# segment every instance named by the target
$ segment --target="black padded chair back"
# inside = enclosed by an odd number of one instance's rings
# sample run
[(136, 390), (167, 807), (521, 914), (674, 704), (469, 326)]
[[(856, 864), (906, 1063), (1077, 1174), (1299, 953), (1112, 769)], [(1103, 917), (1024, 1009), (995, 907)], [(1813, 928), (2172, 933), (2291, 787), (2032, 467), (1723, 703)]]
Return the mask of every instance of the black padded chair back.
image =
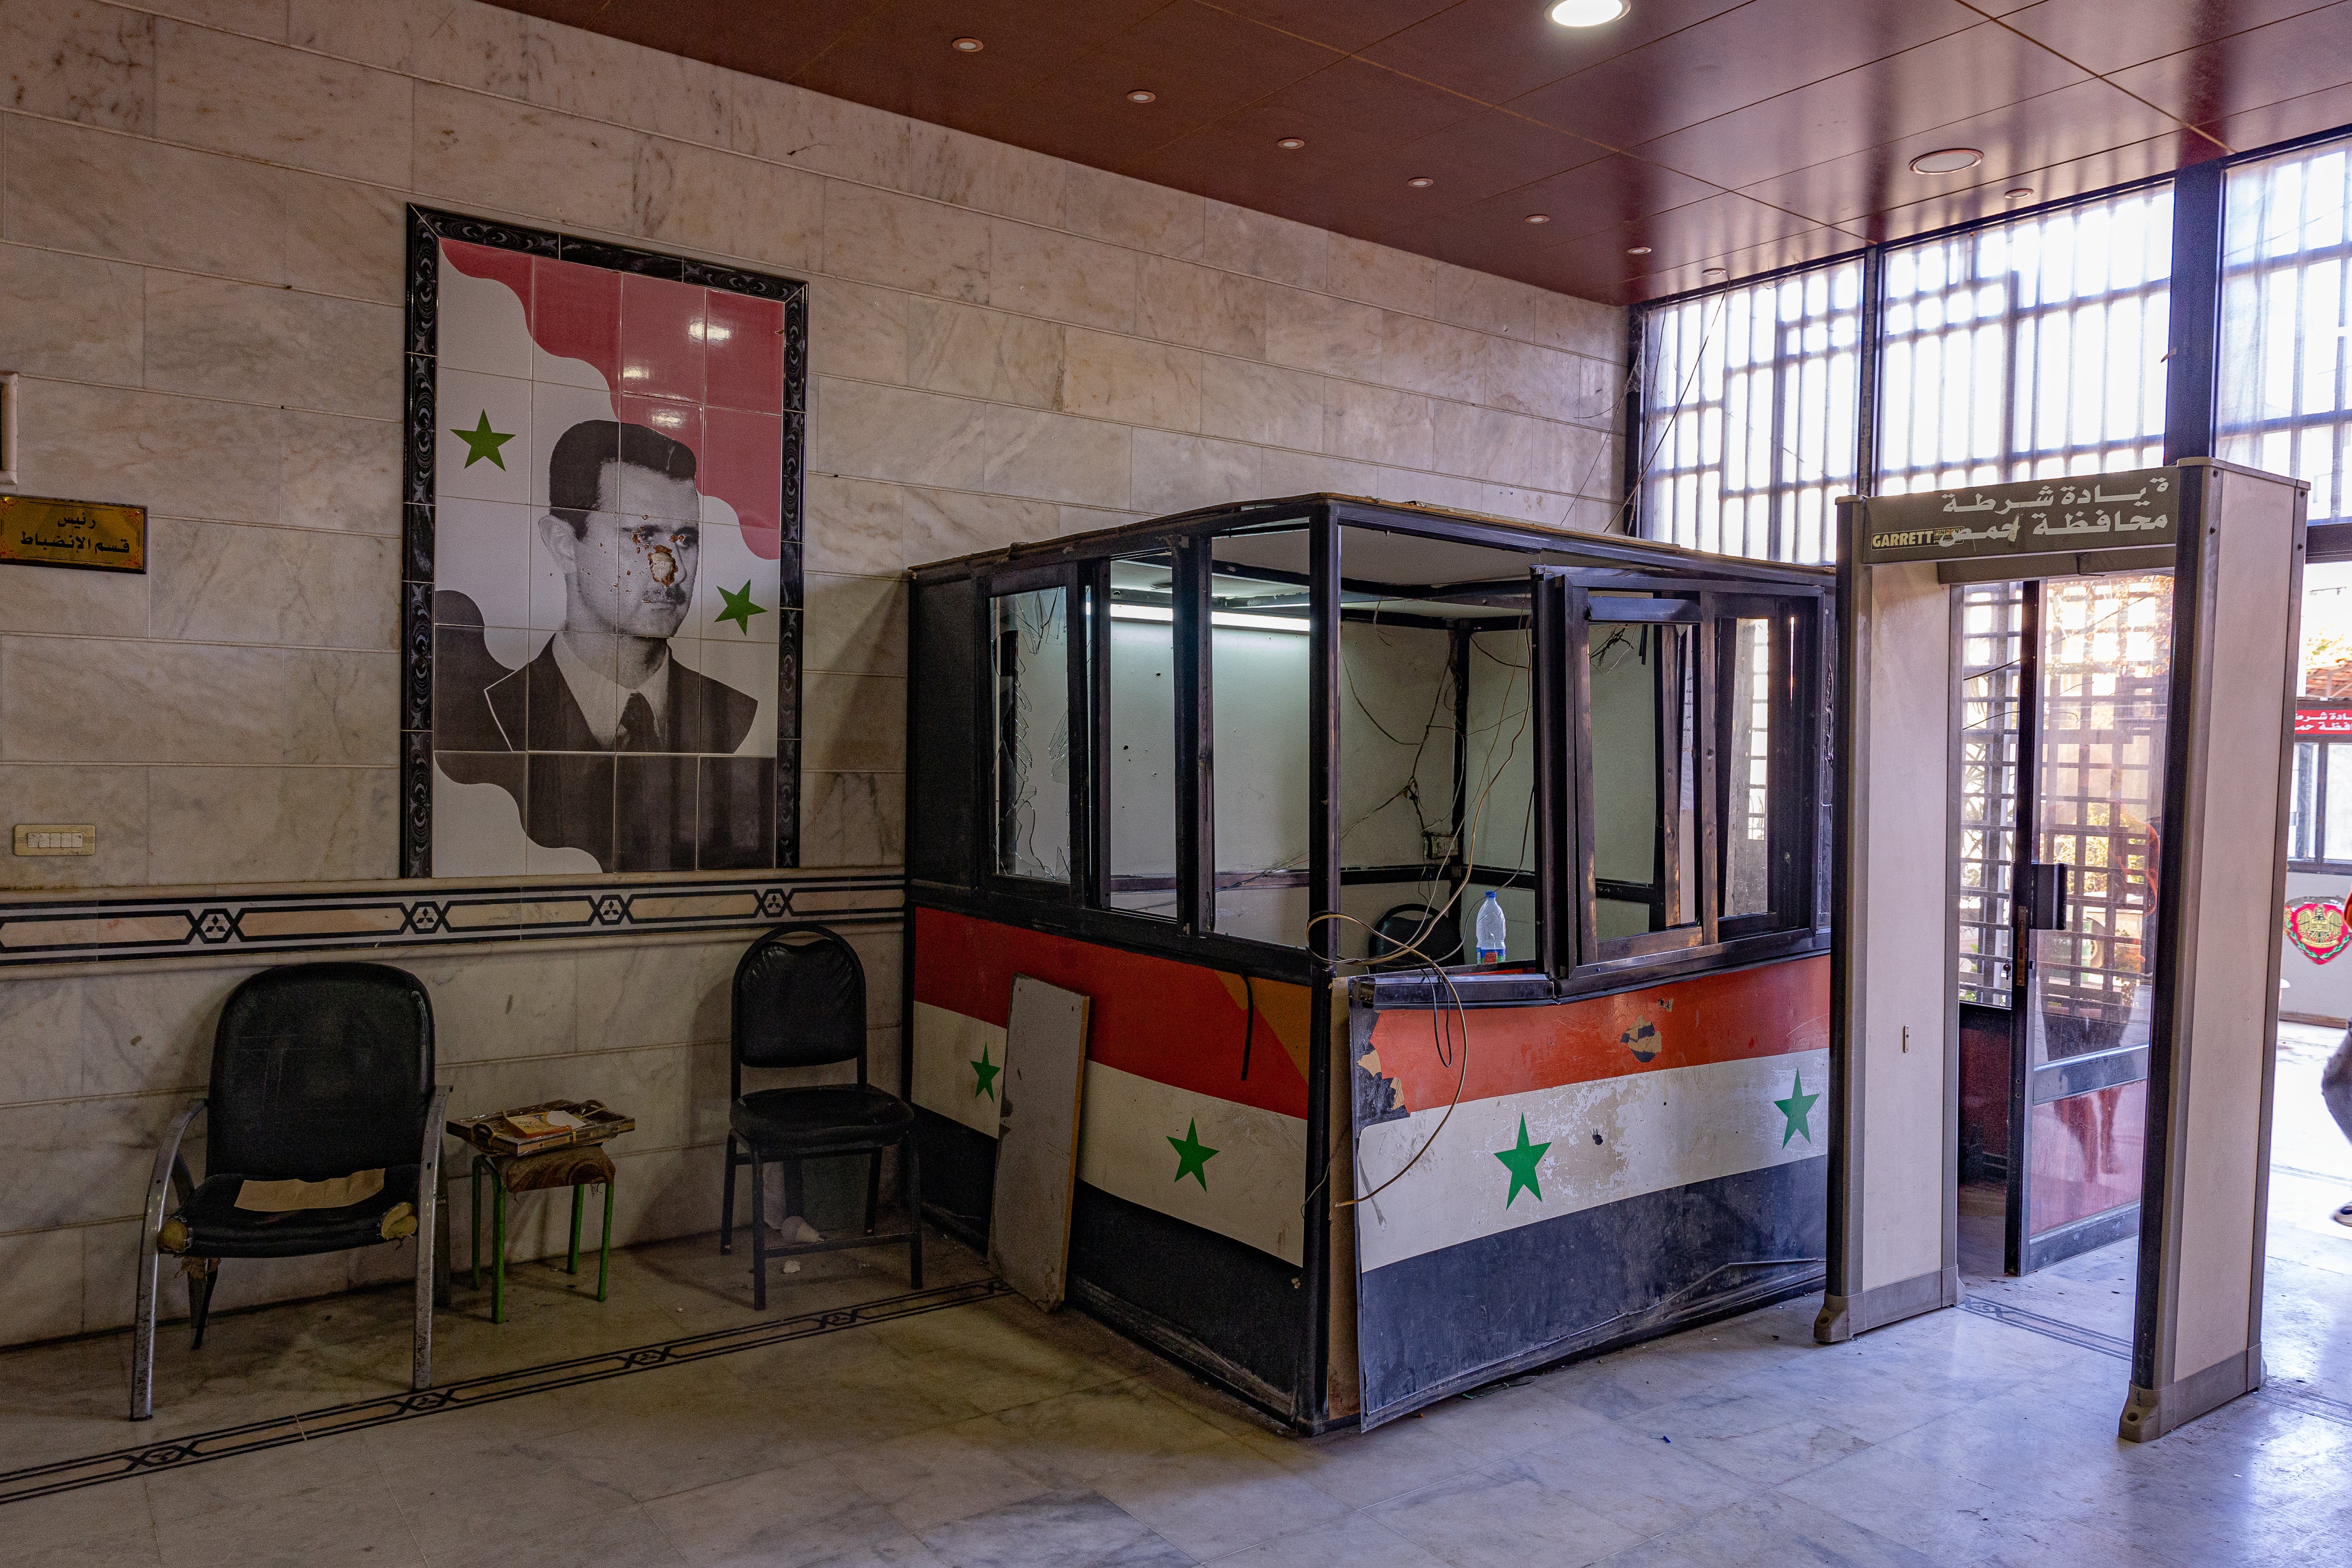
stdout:
[(731, 1042), (734, 1066), (770, 1068), (822, 1066), (856, 1058), (860, 1084), (866, 1082), (865, 980), (858, 957), (845, 939), (828, 929), (812, 924), (787, 924), (772, 929), (753, 942), (739, 963), (734, 977), (731, 1013)]
[(434, 1084), (435, 1052), (431, 1006), (424, 984), (401, 969), (372, 963), (327, 963), (276, 968), (252, 976), (232, 992), (216, 1030), (208, 1100), (208, 1171), (264, 1179), (324, 1180), (362, 1170), (415, 1164)]
[(1409, 903), (1391, 908), (1373, 923), (1367, 953), (1370, 961), (1384, 967), (1407, 968), (1422, 965), (1423, 958), (1400, 951), (1408, 944), (1442, 966), (1459, 963), (1463, 945), (1458, 922), (1442, 917), (1437, 910), (1422, 903)]

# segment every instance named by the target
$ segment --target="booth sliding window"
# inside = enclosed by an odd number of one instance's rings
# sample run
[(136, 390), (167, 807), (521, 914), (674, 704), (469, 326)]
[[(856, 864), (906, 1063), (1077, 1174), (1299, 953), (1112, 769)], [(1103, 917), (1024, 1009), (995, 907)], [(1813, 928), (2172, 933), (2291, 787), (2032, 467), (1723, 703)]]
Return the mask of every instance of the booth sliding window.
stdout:
[(1084, 681), (1091, 595), (1072, 581), (1045, 577), (1024, 588), (1019, 578), (1000, 579), (985, 603), (990, 652), (990, 731), (992, 740), (992, 872), (1012, 883), (1047, 884), (1066, 897), (1079, 878), (1085, 747), (1075, 739), (1087, 708)]

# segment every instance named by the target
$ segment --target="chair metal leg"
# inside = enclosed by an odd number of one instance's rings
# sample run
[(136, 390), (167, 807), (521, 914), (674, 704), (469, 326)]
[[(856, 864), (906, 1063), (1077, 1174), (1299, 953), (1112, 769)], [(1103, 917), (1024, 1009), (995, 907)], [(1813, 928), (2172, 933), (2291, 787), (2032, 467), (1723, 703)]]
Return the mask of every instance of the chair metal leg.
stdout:
[(494, 1181), (492, 1192), (493, 1214), (492, 1317), (494, 1324), (506, 1321), (504, 1280), (506, 1272), (508, 1194), (503, 1178)]
[(727, 1139), (723, 1175), (720, 1249), (722, 1255), (731, 1254), (735, 1195), (734, 1173), (741, 1163), (737, 1151), (737, 1138), (731, 1131)]
[(753, 1301), (755, 1310), (764, 1310), (766, 1303), (766, 1260), (763, 1177), (762, 1165), (756, 1145), (751, 1149)]
[(910, 1134), (903, 1144), (907, 1169), (907, 1197), (909, 1215), (909, 1289), (922, 1289), (922, 1237), (921, 1191), (918, 1140)]
[(209, 1308), (217, 1277), (218, 1259), (205, 1259), (202, 1271), (187, 1274), (187, 1287), (192, 1330), (191, 1352), (201, 1349), (208, 1320)]
[(417, 1226), (414, 1241), (417, 1250), (412, 1358), (412, 1391), (423, 1391), (431, 1387), (433, 1317), (436, 1289), (436, 1265), (443, 1226), (440, 1209), (444, 1119), (451, 1089), (449, 1085), (436, 1085), (430, 1100), (420, 1149)]
[(869, 1156), (869, 1165), (865, 1218), (865, 1234), (871, 1236), (877, 1230), (882, 1157), (882, 1151), (877, 1148)]
[(575, 1184), (572, 1190), (571, 1222), (566, 1272), (572, 1275), (577, 1275), (584, 1195), (584, 1184)]
[(600, 1258), (597, 1293), (597, 1300), (602, 1302), (607, 1300), (613, 1224), (614, 1181), (607, 1180), (604, 1184), (603, 1223), (600, 1237)]
[(153, 1354), (160, 1260), (154, 1225), (142, 1226), (136, 1280), (132, 1351), (133, 1356), (130, 1418), (136, 1422), (152, 1417)]
[(470, 1288), (478, 1289), (480, 1286), (481, 1258), (481, 1198), (483, 1159), (478, 1154), (473, 1158), (471, 1174), (471, 1258)]

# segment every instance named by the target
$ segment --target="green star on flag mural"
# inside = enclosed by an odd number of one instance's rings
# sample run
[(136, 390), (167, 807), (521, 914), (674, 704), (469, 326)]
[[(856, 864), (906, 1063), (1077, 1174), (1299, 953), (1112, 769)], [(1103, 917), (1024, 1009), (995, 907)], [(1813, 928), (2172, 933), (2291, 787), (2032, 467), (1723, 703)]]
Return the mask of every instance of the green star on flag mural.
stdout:
[(1193, 1176), (1203, 1191), (1207, 1190), (1204, 1164), (1220, 1152), (1199, 1142), (1197, 1135), (1197, 1119), (1189, 1119), (1187, 1134), (1181, 1140), (1170, 1135), (1166, 1140), (1175, 1150), (1180, 1159), (1174, 1180), (1180, 1183), (1188, 1173)]
[(751, 584), (748, 580), (740, 590), (729, 590), (719, 584), (719, 590), (725, 605), (724, 609), (714, 618), (719, 624), (734, 620), (744, 636), (748, 636), (749, 619), (752, 615), (767, 613), (751, 601)]
[(1783, 1148), (1801, 1131), (1811, 1143), (1810, 1110), (1821, 1097), (1817, 1094), (1805, 1094), (1801, 1086), (1801, 1072), (1795, 1074), (1790, 1097), (1772, 1101), (1786, 1119), (1782, 1142)]
[(975, 1071), (976, 1082), (973, 1093), (976, 1098), (984, 1093), (992, 1100), (995, 1097), (992, 1087), (992, 1079), (1002, 1071), (1001, 1067), (991, 1064), (988, 1047), (984, 1044), (982, 1058), (969, 1062)]
[(1529, 1142), (1525, 1115), (1519, 1118), (1517, 1146), (1513, 1149), (1497, 1152), (1494, 1154), (1510, 1172), (1510, 1183), (1506, 1201), (1507, 1209), (1522, 1189), (1530, 1191), (1538, 1202), (1543, 1201), (1537, 1166), (1550, 1146), (1549, 1141), (1535, 1144)]
[(499, 447), (513, 438), (513, 433), (498, 433), (491, 428), (486, 410), (482, 410), (475, 428), (452, 427), (451, 433), (458, 437), (467, 447), (467, 456), (464, 467), (470, 468), (475, 462), (486, 458), (503, 470), (505, 467)]

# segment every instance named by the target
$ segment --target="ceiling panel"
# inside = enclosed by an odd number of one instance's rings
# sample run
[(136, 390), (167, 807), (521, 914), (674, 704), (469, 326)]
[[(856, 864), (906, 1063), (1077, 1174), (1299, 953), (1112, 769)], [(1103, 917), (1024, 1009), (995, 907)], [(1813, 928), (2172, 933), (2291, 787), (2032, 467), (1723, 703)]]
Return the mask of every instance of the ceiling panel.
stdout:
[[(1737, 274), (1851, 247), (1864, 235), (1905, 236), (2013, 208), (2002, 191), (2029, 184), (2042, 201), (2216, 155), (2185, 119), (2239, 149), (2328, 130), (2352, 118), (2352, 0), (1632, 0), (1628, 16), (1601, 27), (1567, 30), (1546, 20), (1546, 0), (773, 0), (514, 1), (525, 12), (1528, 281), (1620, 303), (1697, 285), (1696, 269), (1722, 264)], [(1953, 143), (1982, 148), (1985, 163), (1957, 176), (1916, 176), (1906, 165), (1917, 153)], [(967, 34), (988, 47), (971, 56), (947, 47)]]

